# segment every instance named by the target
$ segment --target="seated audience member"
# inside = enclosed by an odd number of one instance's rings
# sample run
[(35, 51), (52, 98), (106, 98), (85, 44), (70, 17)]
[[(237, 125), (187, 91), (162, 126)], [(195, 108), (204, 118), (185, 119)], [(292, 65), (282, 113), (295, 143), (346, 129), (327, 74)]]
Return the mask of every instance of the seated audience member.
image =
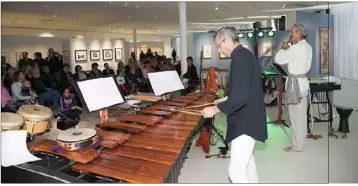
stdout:
[(38, 104), (38, 100), (37, 97), (38, 97), (37, 95), (31, 87), (30, 81), (26, 80), (22, 83), (22, 91), (21, 89), (22, 96), (31, 96), (31, 99), (27, 100), (26, 100), (24, 104), (28, 105), (37, 104)]
[(64, 90), (65, 88), (69, 88), (72, 93), (74, 91), (73, 88), (72, 84), (73, 80), (72, 75), (70, 71), (70, 66), (68, 64), (64, 64), (63, 67), (61, 74), (59, 88), (59, 90)]
[[(50, 70), (47, 64), (45, 64), (41, 67), (40, 72), (40, 74), (43, 79), (45, 79), (45, 81), (49, 83), (49, 88), (56, 89), (57, 89), (58, 85), (58, 84), (55, 79), (53, 75), (54, 74), (51, 74)], [(32, 75), (32, 72), (31, 73)]]
[(121, 61), (117, 63), (117, 74), (118, 76), (119, 72), (123, 72), (121, 71), (125, 72), (125, 68), (123, 62)]
[(89, 75), (90, 79), (91, 78), (101, 77), (102, 75), (101, 71), (98, 69), (98, 63), (93, 63), (91, 66), (92, 70), (90, 71), (88, 75)]
[(139, 68), (137, 68), (136, 62), (133, 61), (129, 63), (129, 69), (126, 73), (126, 77), (127, 77), (130, 90), (130, 94), (132, 94), (139, 91), (141, 87), (142, 81), (142, 76), (141, 72)]
[(32, 71), (31, 85), (32, 87), (36, 92), (39, 97), (39, 102), (41, 105), (45, 105), (45, 102), (51, 102), (52, 104), (52, 110), (55, 116), (56, 115), (57, 115), (59, 111), (59, 101), (61, 97), (58, 91), (56, 90), (52, 90), (52, 84), (42, 76), (41, 75), (39, 69), (33, 68)]
[(151, 61), (151, 67), (154, 73), (155, 72), (159, 72), (160, 70), (159, 63), (161, 59), (162, 58), (155, 59), (154, 57)]
[[(8, 90), (9, 92), (11, 89), (11, 85), (13, 84), (14, 80), (14, 73), (16, 72), (16, 68), (12, 67), (10, 67), (4, 77), (4, 88), (5, 86)], [(11, 92), (10, 93), (11, 95)]]
[(22, 72), (18, 71), (14, 73), (14, 81), (11, 86), (12, 99), (13, 103), (16, 107), (16, 109), (22, 106), (27, 101), (31, 99), (33, 97), (29, 96), (23, 96), (22, 93), (23, 83), (25, 80), (24, 74)]
[(71, 96), (70, 91), (68, 88), (65, 88), (62, 92), (62, 96), (60, 100), (60, 106), (61, 114), (65, 116), (67, 118), (71, 120), (74, 120), (79, 121), (80, 119), (80, 115), (82, 112), (82, 108), (77, 106), (75, 99)]
[(21, 67), (24, 66), (29, 66), (33, 67), (34, 63), (32, 59), (30, 58), (28, 58), (28, 52), (22, 52), (22, 56), (23, 58), (18, 61), (18, 67), (20, 70), (21, 72)]
[(109, 65), (110, 64), (106, 63), (105, 62), (104, 67), (105, 68), (102, 72), (103, 76), (114, 76), (115, 74), (113, 69), (110, 69)]
[(1, 76), (3, 76), (7, 73), (8, 69), (12, 66), (8, 63), (6, 63), (6, 57), (5, 56), (1, 56)]
[(116, 81), (119, 86), (120, 91), (126, 95), (128, 94), (128, 90), (127, 81), (126, 79), (124, 70), (120, 70), (120, 72), (119, 70), (116, 77)]
[(2, 80), (1, 87), (1, 112), (11, 112), (16, 113), (16, 109), (14, 105), (12, 103), (12, 98), (9, 93), (9, 92), (6, 87), (3, 86), (3, 82)]
[(189, 93), (195, 91), (199, 83), (199, 79), (195, 65), (193, 63), (193, 59), (190, 55), (189, 57), (187, 57), (188, 68), (187, 69), (187, 73), (183, 75), (183, 77), (188, 79), (188, 83), (189, 87), (187, 89), (187, 93)]
[(148, 73), (151, 73), (152, 71), (150, 61), (146, 61), (144, 64), (144, 68), (142, 68), (143, 84), (144, 92), (149, 92), (151, 91), (151, 87), (150, 82), (148, 77)]
[[(42, 66), (46, 64), (47, 60), (46, 62), (45, 59), (42, 58), (42, 53), (38, 52), (34, 53), (34, 58), (35, 56), (34, 63), (34, 64), (38, 64), (40, 66), (38, 67), (36, 68), (41, 68)], [(36, 67), (35, 65), (34, 67)]]
[(87, 74), (83, 71), (81, 66), (80, 65), (76, 65), (75, 68), (75, 74), (73, 76), (74, 79), (77, 80), (83, 80), (87, 79)]

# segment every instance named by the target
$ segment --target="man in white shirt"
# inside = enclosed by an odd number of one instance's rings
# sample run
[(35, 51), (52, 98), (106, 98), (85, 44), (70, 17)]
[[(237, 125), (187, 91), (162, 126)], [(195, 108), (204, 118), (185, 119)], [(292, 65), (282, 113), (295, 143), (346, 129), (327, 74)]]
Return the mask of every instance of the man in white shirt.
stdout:
[(296, 77), (297, 77), (299, 90), (301, 93), (302, 98), (298, 104), (289, 104), (288, 107), (289, 114), (291, 126), (291, 141), (292, 145), (284, 149), (285, 151), (290, 152), (298, 152), (303, 151), (303, 148), (307, 133), (307, 99), (309, 88), (309, 82), (305, 74), (309, 71), (311, 67), (312, 57), (312, 49), (305, 39), (307, 38), (307, 32), (306, 28), (302, 25), (294, 24), (291, 29), (290, 33), (290, 37), (292, 42), (292, 46), (289, 46), (287, 41), (283, 42), (281, 49), (275, 56), (275, 62), (281, 65), (288, 64), (288, 73)]

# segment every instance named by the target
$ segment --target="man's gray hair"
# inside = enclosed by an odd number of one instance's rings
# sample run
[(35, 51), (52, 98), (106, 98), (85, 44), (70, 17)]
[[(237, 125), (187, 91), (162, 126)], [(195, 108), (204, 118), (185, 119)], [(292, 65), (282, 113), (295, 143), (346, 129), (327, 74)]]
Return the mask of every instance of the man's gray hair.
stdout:
[(238, 41), (237, 34), (237, 32), (235, 28), (233, 27), (222, 27), (215, 33), (214, 38), (214, 40), (217, 36), (220, 40), (223, 40), (227, 38), (231, 38), (233, 42)]
[(295, 31), (300, 33), (301, 34), (301, 38), (306, 39), (308, 35), (307, 30), (302, 24), (294, 24), (293, 27), (295, 30)]

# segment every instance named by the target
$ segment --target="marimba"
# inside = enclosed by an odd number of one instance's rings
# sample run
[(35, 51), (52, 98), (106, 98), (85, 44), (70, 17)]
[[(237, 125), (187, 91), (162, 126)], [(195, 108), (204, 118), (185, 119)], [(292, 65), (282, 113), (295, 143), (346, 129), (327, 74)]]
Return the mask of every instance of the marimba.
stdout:
[[(117, 116), (115, 121), (110, 121), (98, 124), (96, 130), (98, 136), (102, 138), (100, 148), (89, 148), (71, 152), (65, 151), (55, 151), (53, 150), (56, 145), (56, 141), (46, 140), (41, 141), (29, 145), (29, 150), (35, 154), (49, 155), (62, 157), (70, 162), (67, 166), (72, 170), (71, 174), (81, 178), (88, 178), (111, 182), (138, 183), (177, 183), (180, 170), (182, 166), (193, 135), (197, 132), (205, 120), (199, 113), (200, 107), (196, 110), (192, 109), (192, 114), (180, 112), (186, 106), (205, 103), (210, 103), (214, 101), (215, 97), (211, 95), (203, 95), (200, 93), (195, 93), (185, 96), (177, 97), (167, 101), (158, 102), (149, 107), (139, 110), (134, 114), (129, 114)], [(66, 168), (59, 168), (63, 171)]]

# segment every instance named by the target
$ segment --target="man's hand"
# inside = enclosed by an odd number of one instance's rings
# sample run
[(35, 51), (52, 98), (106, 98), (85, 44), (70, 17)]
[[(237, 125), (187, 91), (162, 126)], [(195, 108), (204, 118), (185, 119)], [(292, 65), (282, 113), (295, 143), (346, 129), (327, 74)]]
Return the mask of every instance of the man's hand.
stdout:
[(290, 46), (289, 46), (287, 41), (284, 41), (281, 47), (281, 49), (287, 50)]
[(204, 118), (210, 118), (214, 116), (216, 114), (220, 112), (220, 111), (217, 106), (210, 106), (212, 107), (207, 107), (202, 110), (201, 113), (203, 114)]
[(226, 97), (215, 100), (215, 101), (212, 103), (216, 105), (227, 100), (228, 99), (227, 95)]

